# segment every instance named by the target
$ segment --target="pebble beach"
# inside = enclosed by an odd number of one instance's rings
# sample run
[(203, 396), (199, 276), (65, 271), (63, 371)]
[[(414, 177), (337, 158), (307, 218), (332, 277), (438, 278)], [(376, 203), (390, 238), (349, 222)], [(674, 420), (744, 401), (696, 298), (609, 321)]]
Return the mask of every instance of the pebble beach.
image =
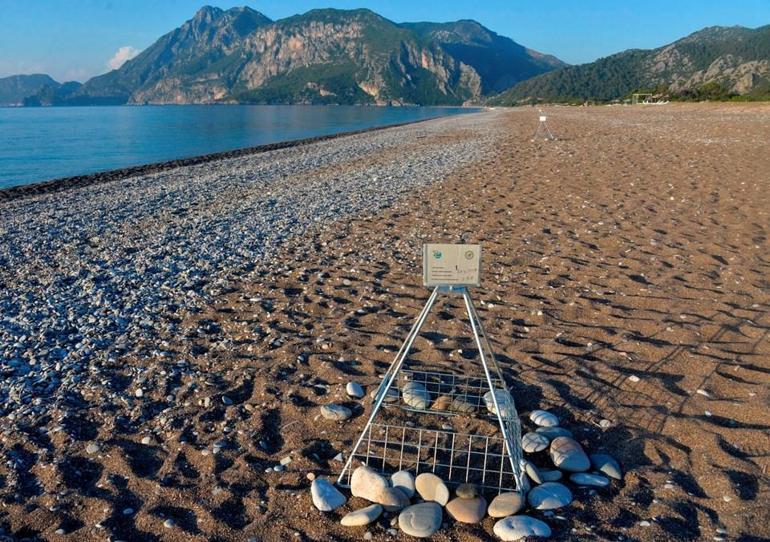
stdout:
[[(0, 202), (0, 540), (409, 540), (388, 510), (363, 527), (340, 524), (346, 514), (373, 504), (357, 496), (335, 511), (322, 512), (312, 505), (311, 481), (324, 478), (334, 481), (371, 408), (370, 397), (430, 292), (421, 285), (421, 246), (425, 241), (482, 243), (484, 252), (483, 285), (473, 293), (525, 426), (530, 412), (545, 409), (555, 414), (587, 451), (612, 454), (623, 467), (623, 478), (606, 487), (571, 486), (575, 501), (557, 512), (532, 514), (549, 525), (551, 540), (760, 540), (769, 536), (770, 398), (770, 260), (767, 255), (770, 201), (770, 106), (761, 104), (674, 104), (648, 107), (545, 107), (556, 141), (532, 140), (539, 113), (535, 108), (495, 109), (164, 169), (39, 193), (18, 191)], [(467, 320), (448, 303), (427, 325), (414, 355), (426, 363), (461, 355), (468, 345)], [(444, 512), (433, 540), (496, 540), (495, 518), (463, 523)], [(334, 403), (349, 411), (337, 419), (322, 414)], [(525, 455), (541, 467), (540, 446)]]

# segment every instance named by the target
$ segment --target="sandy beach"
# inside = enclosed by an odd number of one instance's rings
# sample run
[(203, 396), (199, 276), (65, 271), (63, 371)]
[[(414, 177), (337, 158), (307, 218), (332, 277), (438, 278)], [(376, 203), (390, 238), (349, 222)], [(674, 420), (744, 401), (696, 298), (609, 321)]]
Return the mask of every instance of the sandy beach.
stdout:
[[(587, 449), (609, 451), (623, 464), (624, 479), (603, 490), (575, 489), (573, 505), (546, 519), (556, 540), (766, 540), (770, 535), (770, 260), (767, 237), (770, 226), (770, 104), (670, 104), (665, 106), (544, 108), (557, 141), (531, 141), (538, 115), (536, 108), (498, 109), (183, 166), (69, 189), (0, 200), (0, 540), (312, 540), (409, 540), (405, 533), (390, 534), (392, 513), (363, 528), (342, 527), (338, 519), (366, 502), (354, 497), (340, 510), (325, 515), (312, 507), (308, 475), (335, 477), (370, 411), (369, 397), (428, 296), (421, 280), (421, 246), (426, 241), (482, 243), (484, 279), (474, 296), (521, 414), (541, 407), (556, 413)], [(427, 324), (428, 330), (416, 343), (419, 358), (442, 359), (468, 345), (468, 327), (457, 308), (444, 306)], [(431, 540), (465, 542), (494, 539), (491, 517), (476, 525), (461, 525), (445, 517), (446, 525)], [(320, 417), (320, 406), (333, 402), (352, 407), (354, 417), (340, 424)], [(353, 379), (364, 385), (368, 399), (349, 400), (344, 386)]]

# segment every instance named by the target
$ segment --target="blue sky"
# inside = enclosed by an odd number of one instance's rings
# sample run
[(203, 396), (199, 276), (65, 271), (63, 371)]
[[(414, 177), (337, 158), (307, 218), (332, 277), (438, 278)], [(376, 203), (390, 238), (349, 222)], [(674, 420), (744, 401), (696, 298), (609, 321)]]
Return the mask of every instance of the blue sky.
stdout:
[[(738, 24), (753, 27), (770, 24), (770, 0), (645, 0), (636, 2), (611, 0), (385, 0), (256, 0), (249, 1), (210, 0), (209, 4), (224, 8), (245, 4), (275, 19), (321, 7), (353, 8), (367, 7), (397, 22), (425, 20), (442, 21), (470, 18), (533, 49), (553, 54), (570, 63), (583, 63), (629, 48), (653, 48), (673, 41), (705, 26)], [(58, 80), (84, 80), (91, 76), (108, 71), (110, 66), (148, 46), (159, 37), (190, 18), (206, 0), (0, 0), (2, 27), (0, 34), (0, 76), (18, 73), (48, 73)]]

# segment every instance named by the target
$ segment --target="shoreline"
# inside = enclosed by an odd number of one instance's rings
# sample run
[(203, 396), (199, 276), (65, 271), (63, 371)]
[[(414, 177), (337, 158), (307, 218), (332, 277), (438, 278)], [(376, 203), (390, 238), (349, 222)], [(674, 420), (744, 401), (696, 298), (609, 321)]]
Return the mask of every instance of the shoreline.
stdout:
[[(29, 184), (0, 188), (0, 202), (14, 200), (37, 195), (59, 192), (66, 190), (121, 180), (138, 175), (146, 175), (175, 169), (181, 167), (201, 164), (224, 159), (235, 158), (278, 150), (298, 147), (348, 136), (352, 136), (422, 123), (452, 116), (453, 115), (442, 115), (435, 117), (379, 126), (304, 138), (269, 143), (261, 145), (161, 161), (73, 176), (61, 177)], [(478, 110), (467, 114), (483, 113), (483, 107)], [(125, 106), (129, 107), (146, 107), (144, 106)], [(206, 104), (191, 104), (197, 106)]]

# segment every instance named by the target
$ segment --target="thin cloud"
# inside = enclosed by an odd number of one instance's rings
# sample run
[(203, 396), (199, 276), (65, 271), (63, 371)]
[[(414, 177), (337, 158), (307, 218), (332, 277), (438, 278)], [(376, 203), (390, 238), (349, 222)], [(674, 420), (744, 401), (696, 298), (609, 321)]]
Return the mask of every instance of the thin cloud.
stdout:
[(107, 63), (108, 67), (112, 70), (120, 68), (125, 62), (137, 56), (140, 52), (139, 50), (131, 46), (121, 46), (116, 52), (112, 58)]

